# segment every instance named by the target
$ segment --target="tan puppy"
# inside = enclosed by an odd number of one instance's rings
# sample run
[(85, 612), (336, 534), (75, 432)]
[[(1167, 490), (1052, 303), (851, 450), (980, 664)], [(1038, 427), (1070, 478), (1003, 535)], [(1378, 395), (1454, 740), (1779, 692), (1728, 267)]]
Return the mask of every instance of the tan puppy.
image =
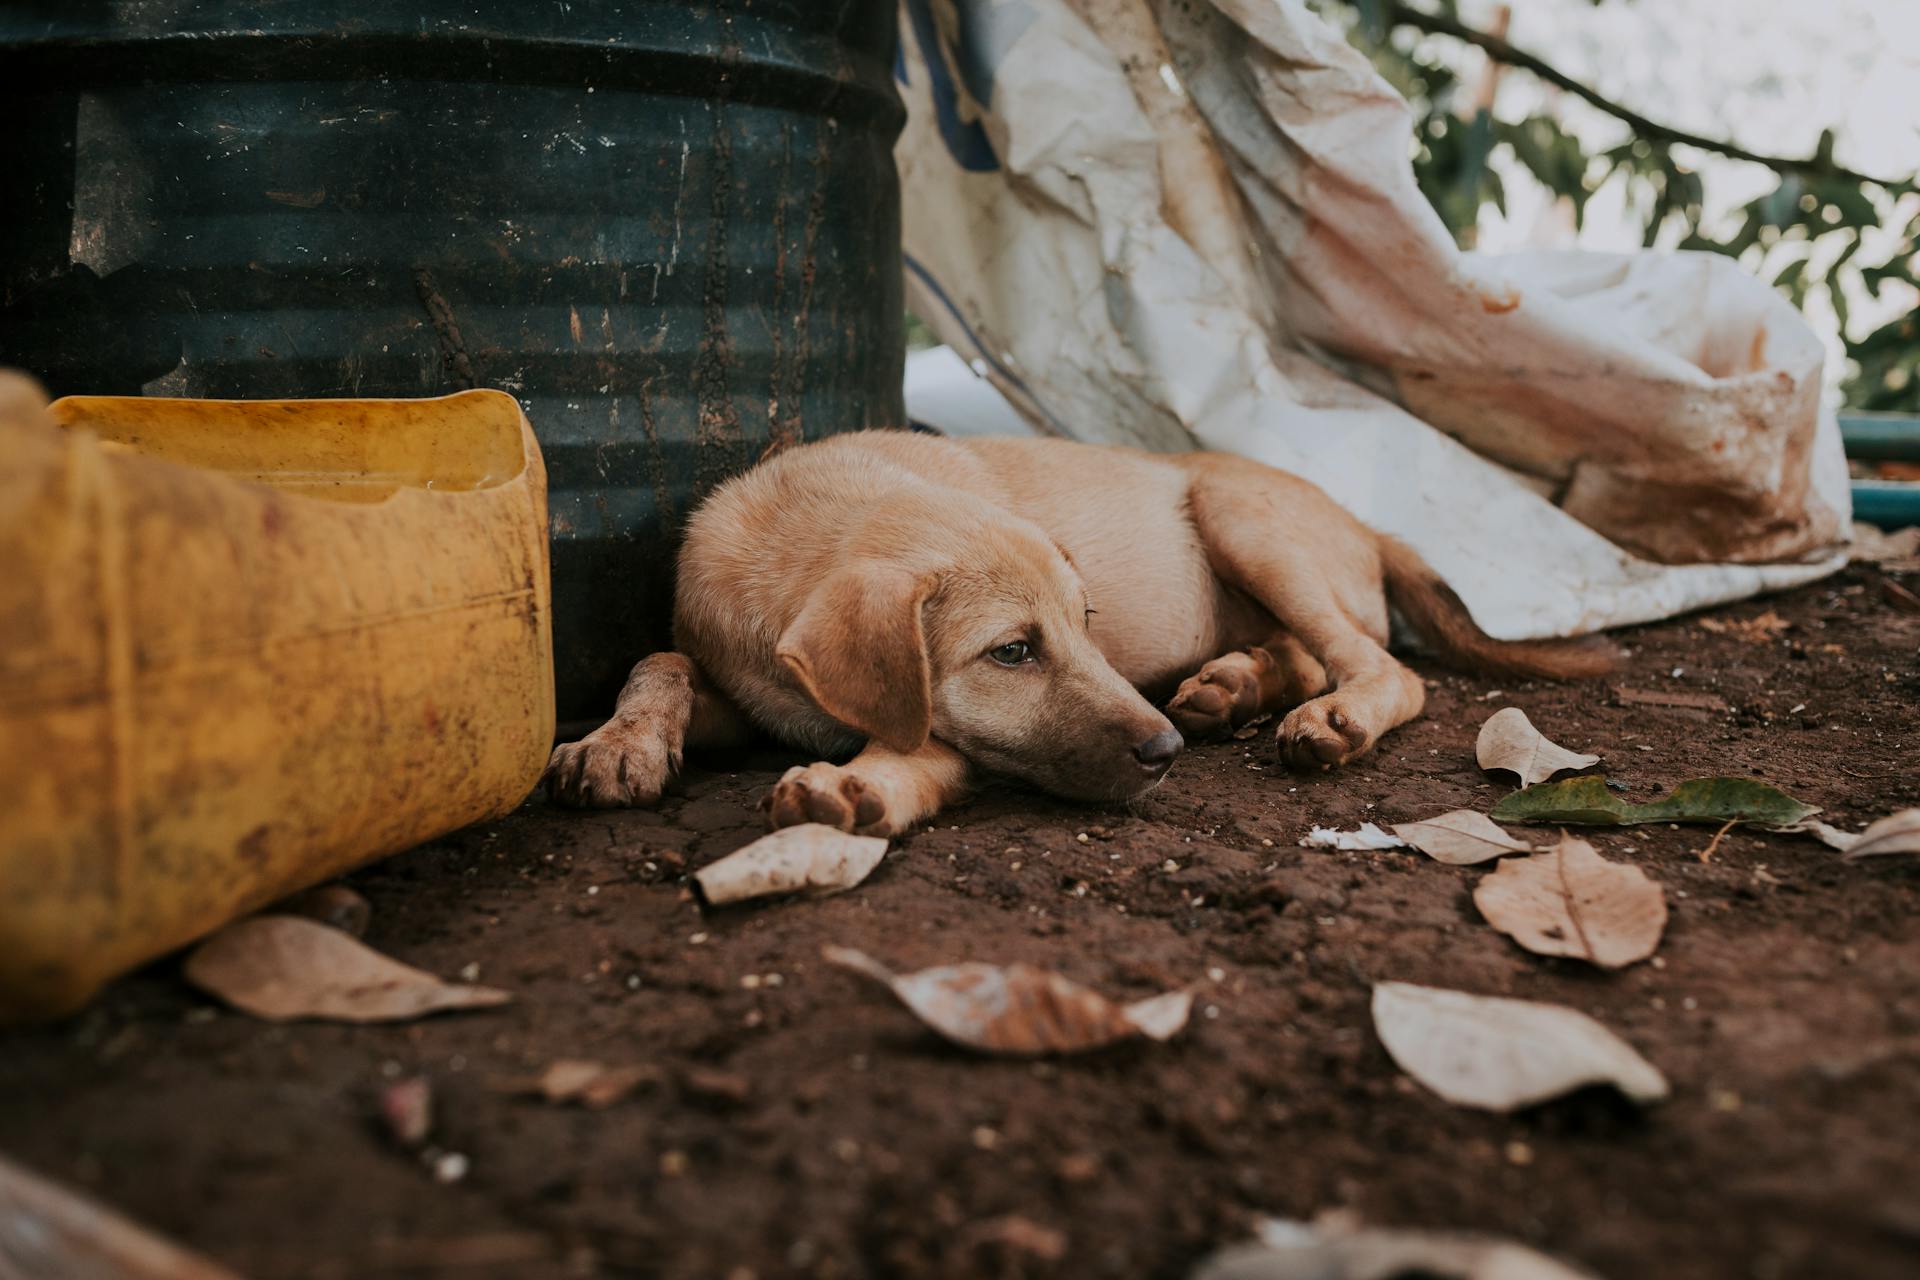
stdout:
[[(1611, 664), (1607, 650), (1579, 642), (1497, 642), (1478, 630), (1456, 596), (1407, 548), (1366, 528), (1305, 480), (1234, 456), (1211, 454), (1164, 455), (1051, 440), (950, 440), (907, 432), (860, 432), (786, 451), (715, 491), (692, 518), (679, 560), (673, 653), (654, 654), (636, 666), (607, 725), (553, 753), (546, 784), (555, 801), (594, 806), (651, 805), (688, 747), (727, 745), (759, 730), (832, 761), (792, 768), (767, 798), (773, 826), (815, 821), (868, 833), (894, 834), (962, 795), (976, 769), (1011, 775), (1065, 797), (1122, 802), (1156, 785), (1188, 738), (1222, 735), (1260, 714), (1284, 712), (1277, 739), (1290, 766), (1325, 768), (1357, 757), (1423, 708), (1424, 682), (1385, 651), (1390, 604), (1446, 656), (1476, 669), (1564, 677), (1602, 673)], [(1150, 703), (1173, 693), (1165, 716)]]

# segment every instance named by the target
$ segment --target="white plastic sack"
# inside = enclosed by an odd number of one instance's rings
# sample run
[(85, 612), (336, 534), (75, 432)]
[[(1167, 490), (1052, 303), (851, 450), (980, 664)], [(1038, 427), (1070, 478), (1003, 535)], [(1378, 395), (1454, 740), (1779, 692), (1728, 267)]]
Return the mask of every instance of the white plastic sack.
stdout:
[(1719, 255), (1546, 253), (1490, 257), (1461, 253), (1416, 187), (1408, 158), (1410, 111), (1360, 54), (1297, 0), (903, 0), (901, 80), (910, 118), (899, 145), (911, 305), (999, 396), (958, 388), (951, 356), (926, 354), (909, 363), (909, 413), (945, 430), (1026, 429), (1166, 450), (1228, 449), (1311, 478), (1362, 519), (1417, 546), (1493, 634), (1517, 639), (1637, 622), (1817, 577), (1841, 565), (1850, 509), (1838, 426), (1819, 407), (1824, 350), (1790, 304)]

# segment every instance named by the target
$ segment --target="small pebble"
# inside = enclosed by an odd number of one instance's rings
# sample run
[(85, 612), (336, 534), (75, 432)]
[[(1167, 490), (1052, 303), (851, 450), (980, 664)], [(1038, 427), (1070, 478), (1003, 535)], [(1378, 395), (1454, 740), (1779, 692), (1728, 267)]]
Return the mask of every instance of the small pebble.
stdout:
[(678, 1177), (683, 1175), (689, 1167), (689, 1158), (685, 1152), (677, 1149), (663, 1152), (659, 1160), (659, 1170), (662, 1175), (668, 1177)]
[(458, 975), (463, 982), (472, 983), (479, 979), (481, 971), (478, 962), (469, 962), (458, 971)]
[(1530, 1145), (1522, 1141), (1511, 1141), (1506, 1144), (1504, 1151), (1507, 1161), (1513, 1165), (1523, 1167), (1531, 1165), (1534, 1160), (1534, 1152)]
[(972, 1132), (972, 1142), (975, 1147), (984, 1151), (991, 1151), (996, 1149), (1000, 1141), (1000, 1136), (998, 1132), (988, 1126), (978, 1126)]
[(469, 1174), (470, 1162), (467, 1156), (458, 1152), (445, 1152), (434, 1159), (431, 1166), (433, 1175), (437, 1182), (450, 1185), (461, 1181)]
[(1179, 863), (1172, 859), (1166, 859), (1162, 865), (1163, 872), (1172, 873), (1177, 872), (1180, 868)]

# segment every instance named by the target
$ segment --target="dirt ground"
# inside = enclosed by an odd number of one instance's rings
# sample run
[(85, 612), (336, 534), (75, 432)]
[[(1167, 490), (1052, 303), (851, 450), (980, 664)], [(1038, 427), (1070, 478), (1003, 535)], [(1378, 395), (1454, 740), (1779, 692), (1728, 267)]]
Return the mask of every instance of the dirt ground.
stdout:
[[(1497, 1230), (1613, 1277), (1912, 1277), (1920, 1266), (1920, 860), (1847, 865), (1814, 840), (1736, 830), (1703, 862), (1711, 829), (1632, 828), (1593, 835), (1605, 856), (1641, 865), (1666, 888), (1672, 914), (1659, 961), (1611, 974), (1526, 953), (1479, 920), (1469, 894), (1482, 869), (1447, 867), (1408, 852), (1330, 854), (1295, 847), (1310, 825), (1404, 820), (1492, 803), (1510, 788), (1475, 768), (1471, 743), (1488, 713), (1512, 704), (1645, 799), (1701, 773), (1759, 775), (1851, 826), (1920, 801), (1920, 616), (1894, 606), (1876, 571), (1857, 569), (1807, 589), (1712, 614), (1735, 621), (1775, 611), (1793, 625), (1770, 639), (1704, 631), (1695, 618), (1625, 633), (1626, 668), (1604, 687), (1501, 684), (1433, 670), (1428, 713), (1365, 762), (1334, 775), (1289, 776), (1264, 737), (1193, 750), (1134, 812), (1094, 812), (998, 788), (903, 840), (866, 885), (841, 897), (701, 914), (685, 874), (760, 834), (755, 801), (790, 758), (771, 753), (694, 769), (659, 811), (581, 814), (528, 806), (352, 876), (374, 909), (370, 943), (414, 965), (510, 988), (512, 1006), (399, 1026), (265, 1025), (216, 1006), (184, 985), (172, 960), (124, 981), (71, 1023), (0, 1037), (0, 1149), (262, 1280), (286, 1277), (1180, 1277), (1212, 1247), (1246, 1238), (1258, 1218), (1350, 1210), (1371, 1223)], [(1369, 984), (1386, 978), (1565, 1003), (1603, 1019), (1670, 1076), (1673, 1099), (1643, 1115), (1601, 1089), (1509, 1117), (1453, 1108), (1402, 1076), (1370, 1030)], [(944, 1045), (874, 987), (820, 961), (825, 942), (847, 943), (902, 969), (965, 959), (1034, 962), (1119, 996), (1199, 984), (1194, 1022), (1175, 1042), (1052, 1062), (991, 1061)], [(468, 1157), (465, 1178), (447, 1185), (386, 1137), (374, 1117), (382, 1083), (421, 1073), (437, 1091), (436, 1145)], [(646, 1087), (603, 1112), (510, 1095), (499, 1087), (564, 1057), (652, 1067)], [(1619, 689), (1718, 694), (1726, 712), (1623, 703)]]

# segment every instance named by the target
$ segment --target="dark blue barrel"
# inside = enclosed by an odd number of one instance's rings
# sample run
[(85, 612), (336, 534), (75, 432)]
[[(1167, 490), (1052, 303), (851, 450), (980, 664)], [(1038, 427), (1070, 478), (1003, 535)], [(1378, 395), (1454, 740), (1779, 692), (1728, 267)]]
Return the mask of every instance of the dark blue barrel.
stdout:
[(703, 491), (775, 448), (832, 432), (903, 424), (899, 198), (891, 151), (903, 114), (890, 77), (895, 17), (892, 0), (530, 3), (367, 0), (31, 0), (0, 5), (0, 83), (8, 110), (0, 151), (0, 362), (30, 369), (54, 391), (221, 397), (428, 396), (479, 385), (518, 395), (542, 442), (550, 476), (557, 684), (562, 719), (604, 714), (631, 661), (664, 644), (678, 526)]

